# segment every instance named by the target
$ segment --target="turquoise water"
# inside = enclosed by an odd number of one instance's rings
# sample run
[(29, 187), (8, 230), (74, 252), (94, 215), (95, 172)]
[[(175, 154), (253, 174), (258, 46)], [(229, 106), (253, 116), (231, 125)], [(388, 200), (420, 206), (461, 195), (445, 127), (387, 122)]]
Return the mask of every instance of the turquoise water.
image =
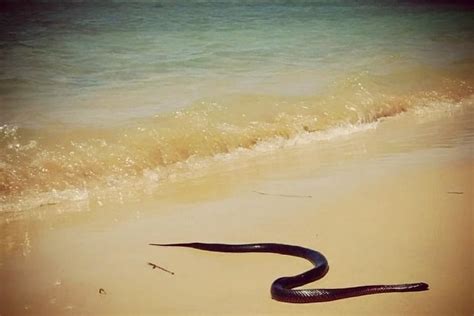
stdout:
[(92, 2), (63, 4), (7, 5), (0, 15), (1, 39), (0, 78), (1, 122), (24, 126), (36, 126), (54, 121), (94, 125), (126, 120), (132, 117), (144, 117), (185, 107), (203, 98), (239, 93), (266, 93), (280, 95), (313, 95), (324, 89), (334, 80), (362, 71), (383, 74), (424, 65), (446, 66), (472, 58), (474, 31), (474, 10), (465, 7), (394, 1), (166, 1), (130, 3), (102, 1), (98, 4)]
[(414, 1), (316, 1), (144, 1), (131, 3), (118, 1), (82, 2), (1, 2), (0, 16), (0, 202), (6, 202), (4, 209), (21, 209), (50, 203), (51, 199), (87, 199), (98, 191), (110, 189), (129, 192), (138, 187), (143, 189), (171, 178), (183, 170), (191, 174), (203, 165), (212, 165), (213, 160), (268, 148), (278, 148), (281, 140), (310, 139), (317, 133), (333, 130), (346, 134), (405, 111), (444, 107), (448, 109), (471, 105), (474, 86), (474, 11), (472, 6)]

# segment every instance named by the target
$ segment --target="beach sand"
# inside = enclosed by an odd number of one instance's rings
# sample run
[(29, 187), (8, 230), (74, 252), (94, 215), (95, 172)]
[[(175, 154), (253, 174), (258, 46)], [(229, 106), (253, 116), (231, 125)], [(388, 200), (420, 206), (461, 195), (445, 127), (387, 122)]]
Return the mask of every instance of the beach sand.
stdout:
[[(473, 275), (473, 171), (472, 138), (466, 139), (460, 131), (467, 128), (455, 115), (450, 119), (421, 120), (419, 115), (406, 113), (401, 116), (380, 122), (377, 128), (331, 140), (267, 153), (224, 166), (217, 166), (211, 174), (166, 185), (142, 200), (113, 204), (92, 204), (84, 211), (73, 212), (61, 206), (47, 205), (26, 217), (1, 221), (0, 315), (342, 315), (470, 315), (474, 314)], [(270, 284), (278, 277), (297, 274), (312, 266), (303, 259), (271, 254), (229, 254), (205, 252), (191, 249), (151, 247), (148, 243), (187, 242), (192, 241), (232, 243), (275, 242), (299, 245), (319, 250), (329, 259), (330, 271), (323, 279), (304, 287), (309, 288), (332, 288), (371, 284), (427, 282), (430, 291), (373, 295), (325, 303), (296, 305), (273, 301), (270, 296)], [(147, 261), (173, 271), (174, 275), (148, 266)]]

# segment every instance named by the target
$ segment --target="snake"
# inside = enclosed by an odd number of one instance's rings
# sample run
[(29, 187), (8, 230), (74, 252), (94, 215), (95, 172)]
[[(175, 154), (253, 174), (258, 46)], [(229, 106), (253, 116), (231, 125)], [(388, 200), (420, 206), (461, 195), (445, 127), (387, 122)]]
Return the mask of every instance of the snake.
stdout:
[(429, 289), (429, 285), (423, 282), (415, 283), (380, 285), (368, 285), (343, 288), (321, 289), (293, 289), (323, 278), (329, 270), (329, 265), (327, 260), (323, 254), (315, 250), (299, 246), (285, 244), (273, 243), (232, 244), (192, 242), (190, 243), (172, 243), (164, 244), (152, 243), (149, 245), (168, 247), (185, 247), (214, 252), (235, 253), (271, 253), (299, 257), (307, 260), (315, 266), (312, 269), (296, 275), (287, 277), (281, 277), (275, 280), (271, 286), (271, 297), (275, 300), (288, 303), (310, 303), (325, 302), (366, 295), (394, 292), (405, 292), (424, 291)]

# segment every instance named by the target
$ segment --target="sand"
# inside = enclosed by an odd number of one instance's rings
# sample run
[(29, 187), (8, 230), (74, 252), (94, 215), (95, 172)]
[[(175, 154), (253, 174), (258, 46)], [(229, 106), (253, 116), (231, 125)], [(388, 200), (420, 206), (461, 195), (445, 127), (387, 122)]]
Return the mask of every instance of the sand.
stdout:
[[(87, 211), (69, 212), (55, 206), (45, 206), (32, 216), (1, 222), (0, 315), (323, 315), (470, 315), (474, 314), (473, 275), (473, 171), (472, 138), (466, 140), (462, 133), (453, 132), (460, 121), (413, 122), (417, 117), (406, 116), (381, 123), (376, 129), (325, 143), (296, 147), (254, 157), (225, 168), (216, 166), (214, 173), (168, 185), (142, 201), (90, 206)], [(183, 242), (187, 241), (220, 242), (226, 243), (277, 242), (301, 245), (322, 251), (329, 260), (330, 270), (326, 277), (305, 287), (342, 287), (369, 284), (425, 282), (430, 286), (430, 291), (373, 295), (325, 303), (296, 305), (273, 301), (270, 296), (270, 286), (273, 280), (281, 276), (297, 274), (312, 266), (302, 259), (270, 254), (221, 254), (181, 248), (172, 249), (148, 246), (150, 242)], [(174, 275), (148, 266), (148, 261), (173, 271)], [(435, 126), (437, 134), (424, 132)], [(442, 143), (436, 135), (443, 135)]]

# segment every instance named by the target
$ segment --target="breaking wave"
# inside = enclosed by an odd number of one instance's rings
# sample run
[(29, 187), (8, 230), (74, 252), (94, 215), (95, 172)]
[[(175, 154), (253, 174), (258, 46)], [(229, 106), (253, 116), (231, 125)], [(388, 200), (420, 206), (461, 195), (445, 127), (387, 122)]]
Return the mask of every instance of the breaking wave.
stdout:
[(228, 95), (217, 100), (208, 99), (202, 100), (183, 110), (130, 121), (119, 126), (107, 127), (71, 127), (60, 125), (38, 128), (23, 128), (13, 125), (0, 126), (0, 193), (1, 211), (21, 210), (65, 201), (80, 201), (89, 199), (91, 192), (110, 190), (117, 192), (146, 189), (175, 178), (184, 172), (188, 175), (194, 170), (210, 168), (215, 161), (237, 159), (243, 155), (252, 155), (291, 146), (307, 144), (316, 141), (329, 141), (335, 137), (374, 128), (381, 119), (388, 118), (413, 109), (428, 109), (435, 104), (458, 104), (473, 94), (472, 82), (462, 76), (431, 75), (433, 80), (424, 80), (422, 84), (415, 82), (427, 72), (418, 71), (387, 76), (376, 76), (365, 73), (350, 76), (338, 82), (324, 93), (312, 96), (296, 97), (269, 95)]

